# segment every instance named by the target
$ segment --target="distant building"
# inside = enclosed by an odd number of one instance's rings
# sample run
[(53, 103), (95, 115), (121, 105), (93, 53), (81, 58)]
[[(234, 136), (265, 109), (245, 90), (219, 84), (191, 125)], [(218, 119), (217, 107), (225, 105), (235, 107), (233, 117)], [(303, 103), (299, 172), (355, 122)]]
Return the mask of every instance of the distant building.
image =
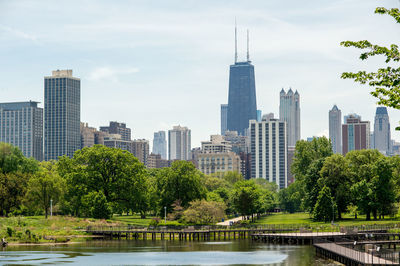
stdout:
[(342, 116), (341, 111), (335, 104), (332, 109), (329, 112), (329, 137), (331, 141), (332, 145), (333, 153), (341, 153), (342, 151), (342, 142), (341, 144), (342, 138)]
[(133, 142), (130, 140), (123, 140), (120, 134), (105, 134), (104, 139), (104, 145), (107, 147), (113, 148), (117, 148), (128, 151), (133, 154)]
[(225, 141), (229, 142), (231, 146), (233, 152), (234, 152), (237, 154), (239, 154), (243, 152), (246, 153), (248, 153), (248, 142), (249, 137), (247, 136), (241, 136), (235, 131), (226, 131), (224, 137)]
[(231, 151), (231, 147), (229, 142), (225, 141), (224, 137), (220, 135), (213, 135), (210, 137), (210, 141), (203, 141), (202, 144), (201, 152), (197, 154), (197, 161), (198, 169), (205, 174), (211, 174), (220, 172), (235, 171), (239, 173), (241, 172), (241, 166), (240, 157), (236, 154)]
[(155, 154), (160, 154), (162, 159), (167, 159), (167, 149), (166, 132), (164, 131), (157, 131), (159, 132), (154, 132), (153, 144), (152, 153)]
[(126, 127), (126, 124), (124, 123), (120, 123), (115, 121), (111, 121), (109, 124), (109, 126), (104, 126), (100, 127), (100, 131), (105, 132), (109, 134), (118, 134), (120, 135), (122, 140), (129, 141), (131, 140), (131, 129)]
[(294, 182), (295, 178), (291, 171), (291, 167), (294, 159), (295, 152), (295, 148), (294, 146), (290, 146), (288, 147), (287, 156), (287, 174), (288, 172), (287, 186), (288, 186)]
[(262, 117), (261, 121), (269, 121), (273, 119), (274, 119), (274, 113), (267, 113), (269, 114), (264, 114)]
[(350, 151), (355, 150), (369, 149), (370, 145), (370, 121), (361, 121), (361, 117), (357, 115), (347, 115), (346, 118), (346, 123), (342, 125), (342, 154), (345, 155)]
[(378, 150), (382, 153), (386, 155), (392, 154), (391, 153), (391, 138), (390, 123), (388, 114), (387, 109), (386, 107), (377, 107), (376, 112), (374, 126), (374, 148)]
[(343, 123), (345, 124), (347, 123), (347, 119), (349, 118), (353, 119), (356, 118), (360, 120), (361, 120), (361, 116), (354, 113), (351, 113), (351, 114), (344, 116), (344, 120)]
[(191, 147), (191, 130), (186, 127), (176, 126), (174, 126), (173, 129), (168, 131), (168, 147), (169, 160), (190, 160), (191, 158), (191, 153), (190, 155)]
[(287, 122), (287, 135), (288, 133), (287, 140), (289, 146), (295, 146), (297, 141), (301, 139), (300, 122), (300, 96), (297, 89), (295, 93), (290, 88), (287, 94), (283, 88), (280, 93), (279, 120)]
[(246, 135), (249, 124), (249, 120), (257, 120), (257, 115), (256, 92), (255, 82), (254, 65), (251, 63), (249, 55), (249, 48), (247, 45), (247, 60), (243, 62), (238, 62), (237, 57), (237, 49), (236, 27), (235, 30), (235, 60), (233, 65), (230, 65), (229, 84), (228, 110), (227, 119), (227, 130), (231, 131), (235, 131), (242, 136)]
[(257, 122), (261, 122), (262, 120), (262, 110), (257, 110)]
[(96, 128), (90, 127), (89, 128), (88, 123), (82, 123), (81, 121), (80, 125), (81, 139), (81, 148), (87, 147), (91, 147), (96, 144), (100, 144), (104, 145), (104, 137), (105, 133), (97, 130)]
[(145, 165), (147, 165), (147, 161), (149, 154), (149, 141), (144, 139), (136, 139), (132, 141), (132, 152), (135, 157), (139, 159), (139, 161), (143, 163)]
[(38, 106), (38, 102), (31, 101), (27, 102), (22, 102), (0, 103), (0, 141), (3, 142), (12, 144), (20, 149), (25, 157), (32, 157), (39, 161), (43, 161), (43, 109)]
[(171, 161), (169, 160), (162, 159), (160, 154), (155, 154), (151, 153), (148, 157), (147, 162), (147, 168), (159, 168), (170, 167), (171, 165)]
[(52, 76), (44, 77), (44, 160), (57, 160), (61, 156), (65, 155), (71, 158), (75, 151), (81, 148), (80, 121), (80, 79), (72, 76), (72, 70), (57, 70), (52, 72)]
[(227, 120), (228, 108), (228, 104), (221, 104), (221, 135), (225, 135), (225, 133), (227, 130)]
[(287, 151), (288, 147), (287, 143), (286, 122), (274, 119), (274, 120), (258, 122), (254, 120), (250, 120), (250, 142), (251, 164), (251, 178), (263, 178), (270, 182), (273, 182), (277, 184), (279, 188), (285, 188), (288, 182), (287, 175), (288, 166), (287, 161)]

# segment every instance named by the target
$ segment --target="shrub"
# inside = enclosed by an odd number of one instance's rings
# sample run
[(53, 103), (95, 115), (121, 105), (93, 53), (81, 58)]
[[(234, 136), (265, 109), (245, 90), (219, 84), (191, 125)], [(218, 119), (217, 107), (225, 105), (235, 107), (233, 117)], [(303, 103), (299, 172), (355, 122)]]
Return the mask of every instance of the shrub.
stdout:
[(222, 220), (225, 216), (225, 212), (226, 206), (224, 203), (211, 201), (201, 200), (195, 200), (190, 203), (190, 207), (184, 211), (182, 219), (188, 223), (197, 224), (213, 224), (217, 222)]
[(154, 218), (150, 221), (149, 226), (151, 226), (156, 227), (159, 223), (160, 219), (156, 217), (157, 218)]

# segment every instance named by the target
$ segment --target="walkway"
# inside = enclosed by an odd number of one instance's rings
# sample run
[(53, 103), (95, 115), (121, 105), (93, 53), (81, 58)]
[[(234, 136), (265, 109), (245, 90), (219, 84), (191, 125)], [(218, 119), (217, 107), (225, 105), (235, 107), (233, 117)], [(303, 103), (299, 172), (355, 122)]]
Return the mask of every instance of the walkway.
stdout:
[(234, 223), (242, 220), (243, 220), (243, 216), (240, 216), (235, 218), (227, 220), (225, 220), (224, 222), (220, 222), (216, 224), (218, 225), (220, 225), (229, 226), (231, 221), (232, 222)]
[[(314, 245), (317, 249), (317, 253), (326, 253), (323, 255), (329, 255), (329, 257), (336, 260), (346, 264), (353, 263), (361, 264), (366, 265), (398, 265), (398, 263), (378, 257), (368, 253), (344, 247), (334, 243), (319, 243)], [(322, 250), (318, 252), (318, 248)]]

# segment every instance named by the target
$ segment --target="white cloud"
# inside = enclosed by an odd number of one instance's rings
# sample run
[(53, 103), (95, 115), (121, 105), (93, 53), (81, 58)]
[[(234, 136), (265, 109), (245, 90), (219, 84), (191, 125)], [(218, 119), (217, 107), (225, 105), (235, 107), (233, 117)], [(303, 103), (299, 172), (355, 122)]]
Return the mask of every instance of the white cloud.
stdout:
[(12, 27), (7, 26), (3, 25), (0, 24), (0, 32), (3, 31), (11, 34), (16, 37), (24, 39), (34, 41), (32, 42), (37, 42), (38, 39), (37, 36), (25, 32)]
[(119, 68), (113, 67), (98, 67), (91, 71), (88, 77), (89, 80), (94, 81), (105, 80), (109, 80), (114, 82), (118, 82), (119, 80), (119, 76), (124, 75), (140, 72), (138, 68), (131, 67), (125, 68), (117, 67)]

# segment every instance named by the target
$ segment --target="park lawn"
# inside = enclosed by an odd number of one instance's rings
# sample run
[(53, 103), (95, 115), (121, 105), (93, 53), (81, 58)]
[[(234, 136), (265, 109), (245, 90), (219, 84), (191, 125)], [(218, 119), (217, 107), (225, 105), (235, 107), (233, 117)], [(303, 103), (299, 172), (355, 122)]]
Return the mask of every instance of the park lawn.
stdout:
[[(286, 213), (275, 213), (268, 215), (264, 216), (257, 220), (256, 220), (255, 224), (266, 225), (270, 225), (274, 224), (281, 225), (311, 225), (309, 226), (318, 225), (327, 225), (331, 224), (330, 222), (326, 223), (320, 222), (314, 222), (308, 213), (292, 213), (294, 214)], [(358, 219), (354, 219), (354, 217), (348, 214), (344, 214), (342, 220), (333, 222), (336, 224), (343, 226), (371, 225), (378, 224), (383, 224), (400, 223), (400, 219), (398, 218), (385, 217), (385, 219), (381, 220), (377, 220), (365, 221), (365, 215), (358, 215)]]
[(78, 218), (65, 216), (55, 216), (45, 219), (45, 216), (29, 216), (25, 217), (19, 216), (21, 217), (0, 217), (0, 238), (4, 238), (9, 242), (33, 243), (38, 242), (58, 242), (75, 241), (85, 239), (86, 234), (85, 230), (87, 226), (99, 226), (120, 225), (121, 223), (114, 221), (110, 221), (95, 219)]

